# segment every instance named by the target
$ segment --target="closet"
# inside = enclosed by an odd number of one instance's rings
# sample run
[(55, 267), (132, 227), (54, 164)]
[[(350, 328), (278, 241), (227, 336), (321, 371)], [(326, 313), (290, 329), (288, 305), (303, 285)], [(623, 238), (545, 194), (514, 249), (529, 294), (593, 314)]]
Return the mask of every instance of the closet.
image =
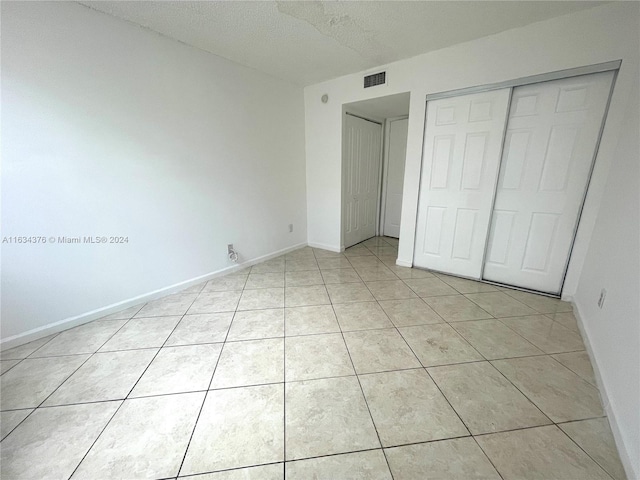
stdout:
[(552, 294), (561, 292), (603, 124), (615, 71), (596, 73), (431, 100), (427, 101), (427, 108), (414, 257), (415, 266), (475, 279), (480, 279)]

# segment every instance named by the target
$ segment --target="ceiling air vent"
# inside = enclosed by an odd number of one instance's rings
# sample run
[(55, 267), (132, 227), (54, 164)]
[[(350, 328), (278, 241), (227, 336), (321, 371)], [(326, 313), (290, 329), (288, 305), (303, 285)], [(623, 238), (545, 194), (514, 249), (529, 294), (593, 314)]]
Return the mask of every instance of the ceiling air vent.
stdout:
[(381, 72), (375, 74), (369, 75), (364, 77), (364, 88), (367, 88), (379, 85), (386, 84), (386, 72)]

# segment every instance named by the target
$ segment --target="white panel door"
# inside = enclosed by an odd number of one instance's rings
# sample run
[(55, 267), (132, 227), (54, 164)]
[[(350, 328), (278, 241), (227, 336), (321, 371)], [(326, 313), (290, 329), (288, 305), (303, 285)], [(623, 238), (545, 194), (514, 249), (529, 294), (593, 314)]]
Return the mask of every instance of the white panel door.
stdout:
[(590, 173), (613, 77), (613, 72), (600, 73), (517, 87), (513, 93), (491, 227), (483, 279), (550, 293), (560, 293), (565, 274)]
[(345, 127), (343, 149), (343, 221), (344, 243), (345, 249), (376, 235), (376, 221), (378, 213), (378, 201), (380, 193), (380, 170), (382, 125), (349, 115), (345, 115)]
[(384, 220), (383, 235), (391, 237), (399, 238), (402, 201), (408, 126), (408, 118), (389, 121), (389, 130), (387, 154)]
[(427, 102), (427, 111), (414, 260), (414, 265), (462, 276), (479, 279), (482, 271), (484, 253), (500, 158), (510, 93), (509, 88)]

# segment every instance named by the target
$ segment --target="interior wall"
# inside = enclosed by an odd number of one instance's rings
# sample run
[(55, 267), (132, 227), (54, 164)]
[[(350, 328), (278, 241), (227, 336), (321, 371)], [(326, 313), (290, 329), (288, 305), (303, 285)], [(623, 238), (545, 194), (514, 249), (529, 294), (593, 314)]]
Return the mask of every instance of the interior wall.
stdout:
[[(609, 111), (563, 291), (564, 297), (568, 299), (575, 294), (600, 205), (605, 195), (604, 187), (609, 169), (615, 154), (629, 98), (636, 85), (638, 73), (640, 5), (636, 2), (615, 2), (512, 30), (380, 67), (387, 71), (388, 85), (362, 89), (363, 72), (305, 87), (308, 237), (309, 244), (338, 250), (340, 246), (341, 113), (343, 104), (406, 91), (411, 92), (408, 138), (398, 265), (412, 266), (420, 176), (426, 100), (428, 94), (500, 82), (555, 71), (621, 59), (622, 63)], [(637, 428), (635, 417), (613, 403), (610, 419), (626, 434), (617, 436), (624, 464), (639, 477), (637, 445), (625, 443), (630, 431)], [(605, 384), (607, 395), (636, 395), (623, 383), (617, 383), (617, 388)], [(623, 337), (629, 334), (621, 324), (612, 335)], [(607, 377), (610, 364), (603, 362), (603, 377)], [(629, 348), (638, 337), (630, 337), (624, 345)], [(599, 352), (594, 358), (597, 364), (607, 353)], [(327, 93), (330, 101), (324, 105), (319, 99)], [(616, 374), (611, 374), (611, 382), (618, 382)], [(638, 396), (633, 396), (630, 401), (638, 403)], [(616, 231), (608, 231), (610, 237), (616, 235)]]
[[(306, 243), (306, 214), (303, 89), (72, 2), (2, 2), (2, 237), (27, 236), (55, 237), (56, 243), (36, 244), (2, 243), (2, 342), (30, 335), (50, 325), (106, 308), (232, 266), (227, 257), (227, 244), (233, 242), (243, 262)], [(127, 244), (61, 244), (56, 240), (60, 237), (126, 236)]]
[[(597, 360), (598, 374), (607, 394), (605, 409), (616, 413), (626, 423), (619, 433), (630, 451), (637, 453), (632, 458), (635, 475), (629, 474), (629, 478), (637, 478), (640, 471), (640, 407), (640, 297), (640, 177), (640, 126), (639, 111), (640, 99), (638, 93), (640, 86), (637, 82), (628, 101), (628, 107), (618, 145), (606, 185), (605, 191), (575, 297), (575, 303), (585, 336), (589, 339), (591, 353)], [(607, 293), (601, 310), (597, 304), (603, 287)]]

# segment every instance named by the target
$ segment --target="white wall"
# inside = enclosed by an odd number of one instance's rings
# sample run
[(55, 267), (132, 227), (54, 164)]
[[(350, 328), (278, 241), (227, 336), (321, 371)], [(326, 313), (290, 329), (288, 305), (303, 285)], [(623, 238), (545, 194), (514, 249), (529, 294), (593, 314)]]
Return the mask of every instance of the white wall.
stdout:
[[(632, 459), (636, 479), (640, 476), (640, 223), (640, 131), (638, 82), (628, 100), (628, 106), (623, 128), (607, 182), (604, 195), (575, 297), (575, 303), (585, 335), (589, 339), (591, 352), (597, 363), (600, 380), (607, 395), (605, 407), (624, 423), (618, 434), (623, 438), (629, 452), (636, 452)], [(602, 310), (598, 308), (597, 303), (602, 288), (608, 290)]]
[(90, 312), (229, 267), (226, 243), (234, 243), (243, 260), (249, 260), (306, 242), (306, 214), (303, 89), (73, 3), (2, 2), (2, 236), (55, 236), (122, 235), (130, 238), (127, 245), (2, 245), (2, 337), (4, 342), (33, 338), (35, 329), (80, 316), (82, 321), (98, 315)]
[[(627, 107), (631, 95), (637, 85), (638, 74), (640, 5), (636, 2), (616, 2), (512, 30), (384, 66), (376, 70), (386, 69), (389, 84), (365, 90), (361, 87), (364, 72), (305, 87), (308, 233), (309, 244), (335, 249), (340, 249), (341, 118), (342, 104), (407, 91), (411, 96), (402, 217), (398, 264), (412, 265), (426, 100), (427, 94), (505, 81), (549, 72), (622, 59), (623, 63), (618, 77), (570, 264), (563, 292), (565, 298), (570, 299), (575, 293), (582, 275), (582, 269), (605, 190), (605, 182), (618, 145)], [(639, 476), (637, 443), (629, 441), (638, 427), (636, 418), (626, 407), (626, 402), (635, 403), (636, 409), (640, 400), (635, 391), (617, 378), (618, 373), (608, 372), (616, 362), (603, 360), (602, 377), (610, 379), (605, 394), (613, 396), (611, 420), (622, 430), (625, 443), (621, 449), (627, 467), (634, 470), (634, 478)], [(623, 323), (612, 328), (611, 336), (622, 337), (629, 335), (621, 354), (631, 348), (638, 349), (637, 338)], [(612, 352), (596, 351), (596, 363)], [(330, 97), (327, 104), (321, 103), (320, 98), (325, 92)], [(638, 362), (633, 365), (637, 378)], [(638, 322), (637, 315), (629, 321)], [(588, 337), (587, 342), (599, 344)]]
[[(308, 236), (310, 244), (340, 249), (341, 118), (342, 104), (407, 91), (411, 93), (410, 112), (401, 232), (398, 259), (400, 264), (412, 265), (426, 100), (427, 94), (493, 83), (565, 69), (622, 59), (623, 63), (616, 87), (588, 196), (563, 293), (569, 299), (575, 290), (595, 219), (611, 157), (617, 143), (617, 135), (630, 90), (634, 69), (638, 62), (638, 4), (634, 2), (619, 2), (538, 23), (380, 67), (387, 70), (388, 85), (362, 89), (362, 73), (342, 77), (305, 88)], [(327, 104), (321, 103), (320, 96), (326, 93), (330, 97)]]

